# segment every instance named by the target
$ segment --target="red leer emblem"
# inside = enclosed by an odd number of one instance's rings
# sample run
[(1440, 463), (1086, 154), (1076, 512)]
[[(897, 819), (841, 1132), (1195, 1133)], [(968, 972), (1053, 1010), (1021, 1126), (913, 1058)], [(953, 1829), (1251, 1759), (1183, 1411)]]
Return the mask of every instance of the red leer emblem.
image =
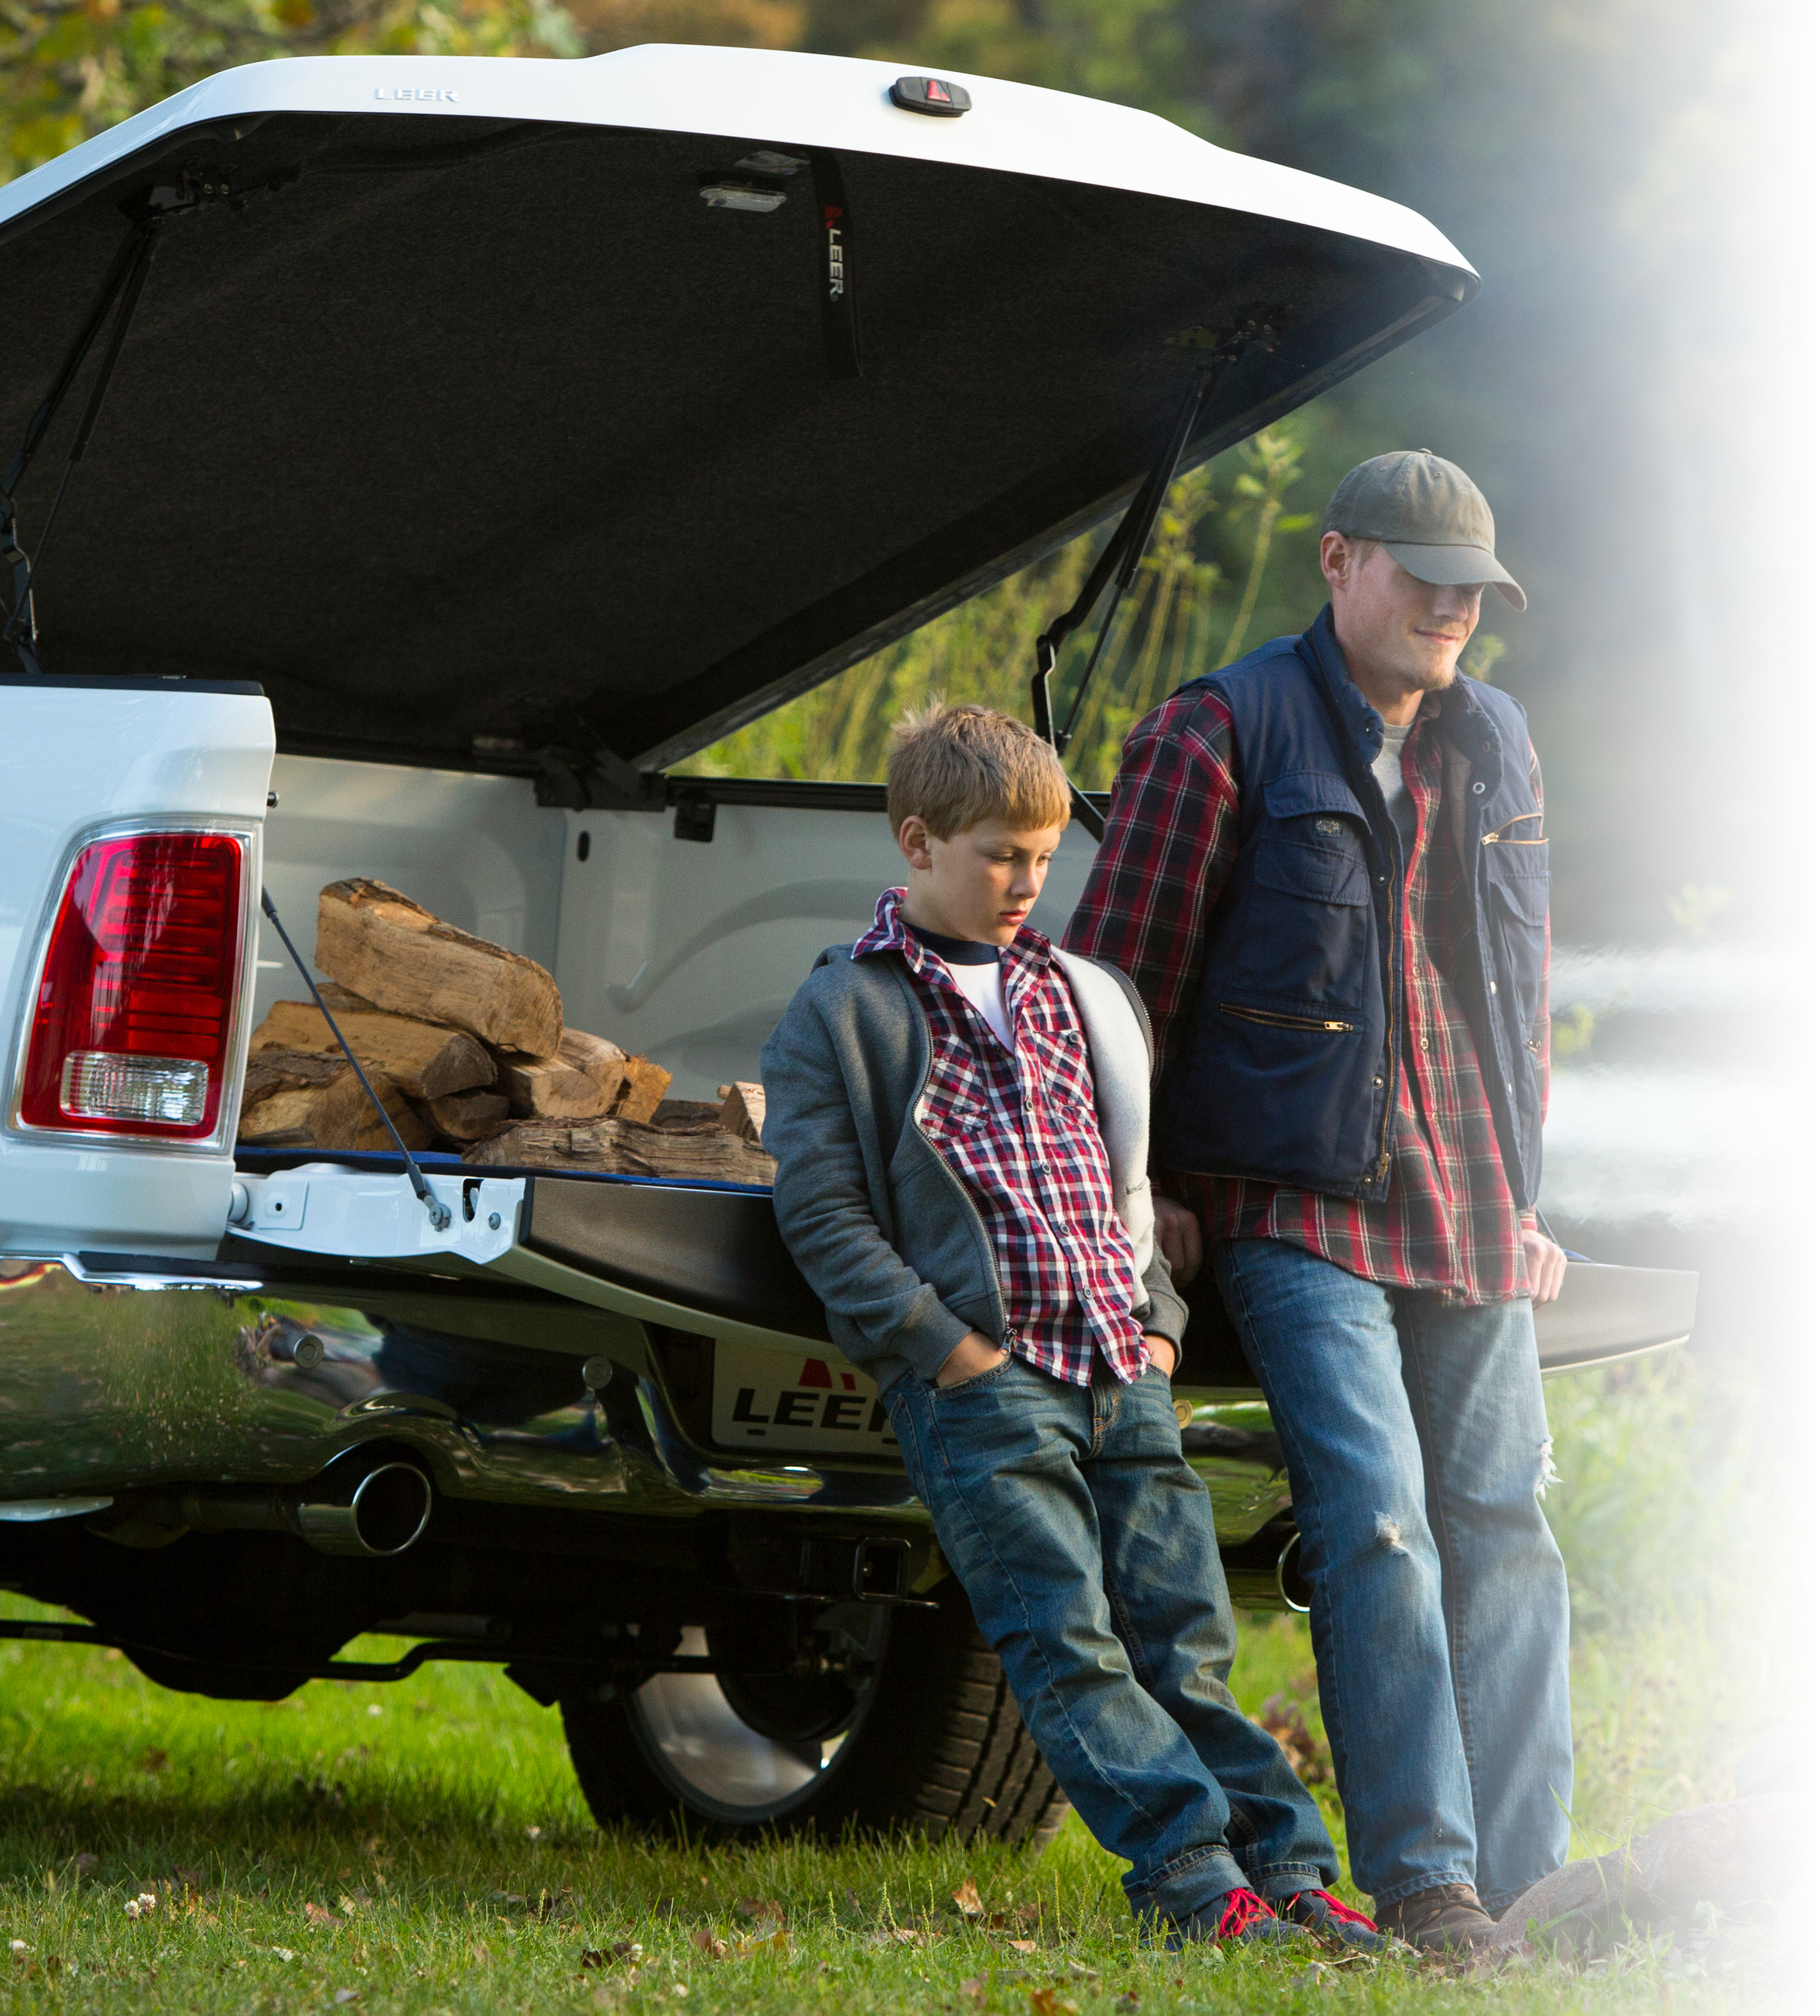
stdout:
[(946, 85), (939, 79), (929, 79), (927, 83), (926, 96), (929, 101), (946, 103), (952, 103), (951, 95)]
[(798, 1382), (798, 1387), (807, 1388), (832, 1388), (833, 1382), (830, 1368), (824, 1361), (809, 1359), (805, 1360)]

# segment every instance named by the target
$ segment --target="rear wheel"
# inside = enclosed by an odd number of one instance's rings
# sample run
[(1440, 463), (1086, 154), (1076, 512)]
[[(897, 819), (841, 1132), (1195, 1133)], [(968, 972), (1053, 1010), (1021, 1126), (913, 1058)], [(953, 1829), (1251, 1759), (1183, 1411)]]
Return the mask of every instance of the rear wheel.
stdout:
[[(836, 1832), (850, 1823), (867, 1832), (909, 1827), (936, 1839), (984, 1838), (1047, 1845), (1066, 1812), (1066, 1803), (1025, 1730), (998, 1661), (979, 1633), (958, 1584), (946, 1582), (934, 1611), (845, 1604), (823, 1612), (813, 1628), (821, 1670), (802, 1679), (664, 1674), (612, 1701), (571, 1698), (562, 1702), (566, 1736), (583, 1794), (600, 1824), (679, 1825), (693, 1838), (728, 1838), (766, 1828), (787, 1832)], [(686, 1654), (719, 1649), (691, 1630), (679, 1650)]]

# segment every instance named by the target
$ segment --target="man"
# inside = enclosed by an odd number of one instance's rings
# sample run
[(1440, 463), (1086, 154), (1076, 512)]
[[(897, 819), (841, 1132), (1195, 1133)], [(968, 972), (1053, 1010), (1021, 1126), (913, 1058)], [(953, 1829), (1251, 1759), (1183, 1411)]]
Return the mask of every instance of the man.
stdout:
[(1190, 683), (1137, 726), (1125, 750), (1106, 838), (1065, 942), (1130, 974), (1151, 1011), (1159, 1054), (1154, 1163), (1179, 1201), (1158, 1200), (1159, 1236), (1179, 1281), (1211, 1264), (1280, 1432), (1301, 1532), (1323, 1706), (1346, 1816), (1352, 1872), (1386, 1929), (1425, 1949), (1476, 1944), (1516, 1895), (1566, 1858), (1572, 1777), (1565, 1574), (1537, 1499), (1552, 1473), (1531, 1306), (1559, 1293), (1565, 1255), (1534, 1224), (1547, 1068), (1548, 880), (1540, 776), (1517, 703), (1457, 673), (1487, 583), (1520, 610), (1523, 592), (1496, 560), (1492, 514), (1464, 471), (1425, 451), (1377, 456), (1342, 480), (1324, 517), (1320, 556), (1332, 601), (1310, 629)]

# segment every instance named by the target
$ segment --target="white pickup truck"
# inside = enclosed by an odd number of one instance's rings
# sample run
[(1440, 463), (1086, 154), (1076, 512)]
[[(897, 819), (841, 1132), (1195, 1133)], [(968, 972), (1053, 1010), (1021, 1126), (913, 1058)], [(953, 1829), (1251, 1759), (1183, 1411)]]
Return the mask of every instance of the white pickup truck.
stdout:
[[(818, 949), (860, 930), (897, 865), (875, 787), (683, 779), (676, 764), (1309, 398), (1469, 301), (1476, 276), (1435, 229), (1393, 203), (1215, 149), (1147, 114), (983, 78), (905, 77), (878, 63), (657, 46), (576, 63), (400, 58), (280, 61), (214, 77), (0, 190), (0, 432), (3, 615), (0, 725), (0, 1583), (91, 1621), (0, 1630), (114, 1645), (174, 1688), (270, 1699), (323, 1673), (398, 1677), (428, 1657), (492, 1659), (563, 1716), (581, 1782), (597, 1816), (716, 1829), (891, 1825), (1043, 1839), (1061, 1802), (915, 1504), (867, 1381), (835, 1352), (759, 1190), (397, 1160), (235, 1152), (248, 1031), (272, 999), (301, 991), (261, 894), (308, 943), (320, 886), (373, 875), (556, 974), (570, 1020), (655, 1057), (687, 1096), (753, 1072), (761, 1042)], [(1178, 1381), (1186, 1442), (1210, 1489), (1238, 1600), (1294, 1601), (1294, 1519), (1267, 1413), (1217, 1307), (1201, 1302)], [(1584, 1364), (1678, 1341), (1691, 1324), (1692, 1280), (1580, 1265), (1541, 1328), (1549, 1364)], [(1090, 815), (1069, 831), (1036, 921), (1058, 930), (1091, 859)], [(335, 1658), (373, 1630), (417, 1641), (387, 1664)]]

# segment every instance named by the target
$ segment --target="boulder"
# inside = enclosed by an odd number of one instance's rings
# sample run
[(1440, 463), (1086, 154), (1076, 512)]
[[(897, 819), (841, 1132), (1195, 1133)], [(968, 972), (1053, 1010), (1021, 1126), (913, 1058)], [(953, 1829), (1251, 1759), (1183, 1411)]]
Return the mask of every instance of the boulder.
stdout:
[(1546, 1943), (1587, 1952), (1622, 1925), (1650, 1922), (1655, 1908), (1627, 1852), (1620, 1849), (1600, 1857), (1570, 1863), (1539, 1880), (1515, 1900), (1499, 1918), (1496, 1935), (1484, 1951), (1497, 1954), (1523, 1945), (1533, 1923)]
[(1638, 1874), (1661, 1917), (1690, 1920), (1696, 1903), (1715, 1903), (1728, 1917), (1740, 1917), (1785, 1897), (1820, 1860), (1820, 1801), (1802, 1792), (1755, 1792), (1718, 1806), (1691, 1806), (1652, 1827), (1632, 1850)]
[(1743, 1798), (1753, 1792), (1808, 1792), (1809, 1796), (1820, 1796), (1820, 1701), (1815, 1701), (1772, 1731), (1737, 1764), (1737, 1791)]
[(1775, 1915), (1775, 1928), (1779, 1931), (1820, 1931), (1820, 1869), (1811, 1869), (1782, 1901), (1782, 1908)]

